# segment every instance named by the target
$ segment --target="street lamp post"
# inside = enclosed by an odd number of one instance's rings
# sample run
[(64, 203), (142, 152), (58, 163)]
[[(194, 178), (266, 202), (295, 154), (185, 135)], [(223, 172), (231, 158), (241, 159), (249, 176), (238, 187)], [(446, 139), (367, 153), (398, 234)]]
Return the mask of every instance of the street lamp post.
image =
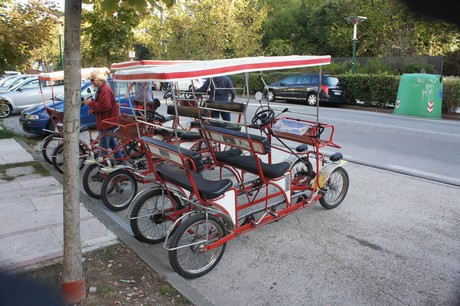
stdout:
[(61, 70), (64, 70), (64, 59), (63, 55), (62, 38), (63, 35), (62, 30), (62, 25), (61, 21), (58, 22), (59, 26), (59, 40), (60, 58), (60, 66)]
[(350, 23), (353, 24), (353, 39), (352, 37), (353, 45), (353, 52), (352, 67), (352, 71), (353, 75), (355, 73), (356, 65), (356, 51), (357, 31), (357, 26), (360, 22), (361, 23), (368, 19), (367, 18), (362, 16), (348, 16), (350, 17), (346, 17), (345, 20)]

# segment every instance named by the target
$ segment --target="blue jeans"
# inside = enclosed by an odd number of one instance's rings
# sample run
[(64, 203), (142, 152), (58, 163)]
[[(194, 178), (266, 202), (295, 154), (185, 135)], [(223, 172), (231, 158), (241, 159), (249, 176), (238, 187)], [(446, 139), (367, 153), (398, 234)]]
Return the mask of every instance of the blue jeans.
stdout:
[(221, 116), (223, 120), (227, 121), (231, 121), (231, 114), (228, 112), (212, 111), (212, 115), (211, 113), (212, 118), (214, 118), (218, 119), (220, 114), (220, 116)]
[[(106, 150), (101, 150), (101, 155), (103, 156), (107, 155), (109, 148), (113, 150), (118, 146), (118, 142), (117, 141), (114, 137), (106, 135), (102, 137), (101, 136), (108, 132), (109, 133), (114, 133), (117, 127), (113, 127), (115, 128), (104, 130), (106, 131), (100, 130), (98, 132), (100, 137), (99, 144), (101, 148), (105, 149)], [(113, 152), (115, 159), (121, 162), (123, 155), (121, 148)]]

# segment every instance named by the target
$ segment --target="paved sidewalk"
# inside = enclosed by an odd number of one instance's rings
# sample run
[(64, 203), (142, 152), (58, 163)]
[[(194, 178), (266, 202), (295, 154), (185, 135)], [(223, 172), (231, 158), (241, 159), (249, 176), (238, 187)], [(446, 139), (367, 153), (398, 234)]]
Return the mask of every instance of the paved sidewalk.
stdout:
[[(63, 187), (53, 176), (44, 177), (34, 173), (32, 166), (9, 168), (5, 174), (9, 177), (14, 177), (14, 180), (5, 180), (3, 173), (0, 178), (0, 270), (12, 270), (28, 268), (61, 258), (63, 254)], [(85, 252), (116, 243), (117, 237), (80, 203), (80, 211), (81, 233), (83, 252)], [(32, 161), (35, 159), (20, 143), (13, 139), (0, 140), (0, 165)]]

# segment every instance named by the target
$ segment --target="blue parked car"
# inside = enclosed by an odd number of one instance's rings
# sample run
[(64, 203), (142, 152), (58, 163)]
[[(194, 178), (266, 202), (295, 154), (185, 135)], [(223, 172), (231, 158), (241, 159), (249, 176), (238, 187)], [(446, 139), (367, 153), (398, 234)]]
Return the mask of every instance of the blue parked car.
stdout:
[[(39, 135), (49, 133), (46, 131), (54, 131), (55, 129), (53, 122), (46, 111), (43, 103), (38, 104), (23, 110), (20, 115), (19, 120), (23, 130), (29, 133), (37, 134)], [(87, 126), (91, 128), (96, 127), (96, 119), (94, 115), (88, 115), (89, 106), (83, 105), (82, 104), (80, 112), (80, 124), (82, 128)], [(89, 97), (94, 97), (95, 95), (96, 88), (93, 87), (89, 81), (82, 81), (81, 97), (85, 99)], [(63, 94), (56, 97), (55, 96), (54, 105), (52, 100), (47, 102), (47, 107), (57, 109), (55, 111), (64, 112), (64, 99)], [(121, 96), (117, 97), (117, 102), (128, 105), (128, 100)], [(121, 108), (122, 113), (131, 113), (129, 109)], [(112, 85), (111, 81), (109, 84)]]

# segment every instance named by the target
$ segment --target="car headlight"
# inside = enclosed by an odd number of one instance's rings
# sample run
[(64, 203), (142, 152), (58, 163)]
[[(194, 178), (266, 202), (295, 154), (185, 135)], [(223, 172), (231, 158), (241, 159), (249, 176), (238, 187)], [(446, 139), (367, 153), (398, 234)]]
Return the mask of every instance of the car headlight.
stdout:
[(24, 117), (24, 119), (29, 120), (38, 120), (39, 118), (39, 116), (34, 114), (25, 114)]

